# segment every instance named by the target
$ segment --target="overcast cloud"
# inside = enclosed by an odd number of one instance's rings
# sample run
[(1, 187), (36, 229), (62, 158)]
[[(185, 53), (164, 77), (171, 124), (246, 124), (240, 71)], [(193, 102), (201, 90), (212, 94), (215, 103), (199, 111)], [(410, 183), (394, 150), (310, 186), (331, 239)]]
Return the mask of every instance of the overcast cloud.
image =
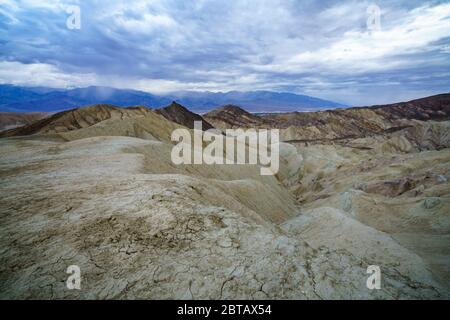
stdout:
[[(450, 91), (450, 1), (370, 1), (216, 0), (182, 1), (178, 0), (124, 1), (0, 0), (0, 83), (57, 87), (73, 87), (97, 85), (137, 89), (155, 93), (183, 90), (204, 90), (217, 91), (262, 89), (306, 94), (355, 105), (364, 105), (399, 101)], [(375, 3), (381, 10), (381, 30), (373, 31), (367, 29), (368, 6)], [(78, 5), (81, 10), (81, 29), (69, 30), (66, 25), (68, 5)]]

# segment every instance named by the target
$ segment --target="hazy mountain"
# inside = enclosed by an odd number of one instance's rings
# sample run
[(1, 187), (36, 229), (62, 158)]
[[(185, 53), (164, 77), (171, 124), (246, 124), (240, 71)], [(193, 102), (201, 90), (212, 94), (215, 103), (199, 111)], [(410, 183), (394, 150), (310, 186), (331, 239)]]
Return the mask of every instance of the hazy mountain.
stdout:
[(160, 108), (168, 105), (174, 100), (196, 112), (205, 112), (227, 104), (239, 105), (251, 112), (302, 111), (341, 107), (344, 105), (329, 101), (303, 95), (265, 91), (258, 91), (242, 92), (234, 91), (222, 93), (182, 91), (166, 95), (156, 95), (140, 91), (117, 89), (106, 87), (93, 87), (70, 89), (56, 89), (40, 87), (34, 88), (9, 85), (0, 85), (0, 111), (19, 112), (50, 112), (61, 111), (87, 105), (98, 104), (113, 104), (119, 106), (127, 106), (142, 105), (153, 108)]
[[(40, 98), (40, 95), (29, 88), (13, 86), (14, 85), (0, 85), (0, 105), (2, 106), (14, 103), (22, 102), (27, 101), (31, 101)], [(6, 110), (3, 107), (2, 110)]]
[(243, 107), (250, 112), (271, 112), (304, 111), (308, 111), (324, 109), (331, 109), (341, 107), (345, 107), (345, 105), (309, 96), (283, 92), (261, 91), (252, 91), (246, 92), (236, 91), (214, 93), (212, 92), (179, 92), (174, 94), (177, 101), (182, 104), (192, 108), (192, 105), (197, 112), (204, 111), (209, 111), (215, 108), (225, 105), (238, 105)]
[(0, 85), (0, 111), (23, 112), (30, 112), (34, 111), (47, 112), (52, 112), (61, 111), (83, 106), (95, 104), (113, 104), (119, 106), (128, 106), (143, 105), (151, 107), (168, 105), (171, 101), (169, 98), (159, 97), (148, 93), (132, 90), (121, 90), (105, 87), (95, 87), (79, 88), (67, 90), (44, 88), (31, 88), (6, 85)]

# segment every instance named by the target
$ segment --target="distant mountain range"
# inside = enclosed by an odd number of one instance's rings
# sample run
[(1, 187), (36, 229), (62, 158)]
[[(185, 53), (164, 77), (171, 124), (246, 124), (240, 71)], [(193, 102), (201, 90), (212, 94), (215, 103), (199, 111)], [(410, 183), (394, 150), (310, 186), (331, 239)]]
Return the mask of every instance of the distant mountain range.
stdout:
[(266, 91), (257, 91), (243, 92), (237, 91), (223, 92), (208, 92), (184, 91), (163, 95), (156, 95), (140, 91), (91, 86), (91, 87), (71, 89), (57, 89), (42, 87), (24, 87), (12, 85), (0, 85), (0, 111), (9, 112), (56, 112), (93, 104), (111, 104), (124, 107), (140, 105), (152, 108), (158, 108), (169, 105), (173, 100), (198, 113), (202, 113), (227, 104), (239, 105), (251, 112), (278, 112), (301, 111), (315, 111), (325, 109), (332, 109), (346, 106), (338, 103), (304, 95)]

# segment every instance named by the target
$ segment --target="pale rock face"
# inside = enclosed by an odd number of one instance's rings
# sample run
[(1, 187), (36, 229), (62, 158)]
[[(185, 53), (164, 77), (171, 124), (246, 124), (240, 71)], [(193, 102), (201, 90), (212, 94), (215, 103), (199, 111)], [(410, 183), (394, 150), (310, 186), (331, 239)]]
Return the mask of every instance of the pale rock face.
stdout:
[(391, 138), (385, 142), (381, 144), (380, 148), (382, 153), (398, 153), (396, 152), (407, 153), (411, 152), (415, 149), (414, 148), (410, 142), (406, 137), (402, 136), (396, 136)]
[(432, 198), (426, 198), (424, 201), (424, 207), (427, 209), (431, 209), (439, 205), (440, 205), (441, 201), (439, 198), (434, 198), (434, 197)]
[(296, 234), (303, 239), (307, 239), (308, 243), (316, 248), (325, 247), (336, 250), (347, 250), (356, 256), (367, 261), (373, 265), (377, 265), (388, 273), (393, 273), (398, 272), (404, 277), (410, 279), (410, 281), (420, 281), (422, 289), (439, 287), (439, 284), (435, 282), (431, 274), (427, 270), (426, 265), (419, 256), (401, 246), (387, 234), (376, 230), (361, 223), (339, 210), (332, 208), (322, 207), (306, 212), (299, 217), (284, 224), (284, 228), (291, 233)]
[(292, 145), (285, 143), (281, 143), (279, 148), (280, 152), (281, 166), (279, 173), (277, 174), (277, 178), (285, 184), (286, 186), (290, 187), (296, 184), (299, 180), (301, 178), (303, 166), (303, 159), (302, 155), (298, 153), (297, 149)]

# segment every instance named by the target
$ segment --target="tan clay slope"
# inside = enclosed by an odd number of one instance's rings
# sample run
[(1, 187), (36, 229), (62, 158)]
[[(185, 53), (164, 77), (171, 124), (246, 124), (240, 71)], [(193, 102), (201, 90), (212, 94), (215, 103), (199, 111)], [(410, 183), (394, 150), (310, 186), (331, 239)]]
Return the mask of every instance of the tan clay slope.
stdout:
[(32, 112), (28, 113), (12, 112), (0, 112), (0, 131), (12, 129), (29, 124), (30, 124), (47, 116), (49, 114), (42, 112)]
[(156, 140), (170, 142), (173, 130), (180, 128), (186, 128), (176, 123), (170, 121), (153, 111), (147, 110), (144, 115), (137, 115), (132, 114), (123, 118), (111, 118), (81, 129), (52, 134), (52, 136), (59, 136), (66, 140), (75, 140), (92, 137), (101, 136), (124, 136), (135, 137), (148, 140)]
[[(302, 176), (294, 192), (302, 204), (302, 214), (298, 221), (294, 221), (287, 226), (289, 230), (296, 232), (309, 240), (310, 244), (335, 248), (345, 248), (356, 255), (366, 257), (374, 264), (386, 267), (398, 264), (396, 268), (402, 275), (407, 276), (413, 274), (420, 275), (420, 268), (406, 270), (406, 265), (398, 262), (407, 259), (402, 255), (403, 250), (395, 249), (395, 245), (384, 243), (378, 239), (380, 235), (366, 233), (365, 237), (358, 236), (358, 229), (364, 230), (361, 226), (370, 227), (383, 233), (386, 241), (390, 239), (421, 258), (424, 264), (423, 268), (431, 271), (435, 279), (450, 290), (450, 149), (446, 148), (438, 151), (420, 151), (413, 143), (408, 142), (409, 148), (386, 148), (386, 142), (374, 142), (371, 149), (361, 149), (331, 145), (298, 146), (298, 149), (304, 160)], [(448, 125), (448, 122), (433, 123), (426, 122), (426, 129), (439, 124), (441, 128)], [(424, 145), (435, 145), (433, 141), (417, 143)], [(344, 228), (353, 229), (353, 232), (345, 232)], [(410, 264), (415, 259), (411, 254)], [(414, 131), (423, 131), (422, 127)], [(391, 146), (396, 142), (390, 141)]]
[[(189, 170), (197, 170), (194, 166), (172, 169), (165, 153), (165, 143), (126, 137), (95, 137), (67, 142), (54, 142), (24, 138), (0, 140), (0, 178), (0, 207), (3, 211), (0, 217), (0, 293), (2, 298), (60, 298), (123, 299), (127, 298), (180, 299), (276, 298), (283, 299), (364, 298), (369, 299), (392, 298), (443, 298), (446, 294), (429, 276), (420, 259), (406, 250), (400, 252), (400, 264), (406, 268), (407, 276), (397, 272), (397, 266), (388, 263), (383, 270), (383, 290), (368, 290), (366, 286), (366, 266), (373, 261), (338, 247), (311, 246), (299, 236), (297, 226), (283, 230), (275, 226), (260, 212), (275, 213), (278, 205), (274, 200), (274, 189), (268, 180), (258, 187), (259, 182), (249, 169), (232, 170), (228, 173), (219, 168), (212, 169), (200, 168), (189, 176)], [(78, 264), (83, 272), (83, 290), (67, 290), (65, 286), (66, 269), (69, 264)], [(374, 238), (384, 242), (389, 240), (367, 226), (357, 234), (374, 233)], [(213, 169), (220, 178), (239, 172), (244, 181), (215, 179)], [(201, 176), (202, 169), (211, 170), (211, 179)]]
[(417, 152), (429, 150), (438, 150), (450, 148), (450, 121), (424, 121), (413, 120), (405, 122), (404, 128), (393, 132), (385, 132), (384, 134), (370, 137), (355, 139), (345, 139), (337, 141), (333, 143), (358, 149), (373, 150), (382, 154), (391, 153), (402, 153)]
[(94, 105), (92, 106), (85, 107), (57, 113), (47, 118), (40, 120), (28, 125), (0, 133), (0, 137), (6, 137), (27, 135), (36, 134), (57, 133), (70, 131), (88, 127), (107, 119), (122, 119), (140, 117), (152, 112), (144, 107), (122, 108), (110, 105)]
[(56, 114), (51, 117), (32, 124), (32, 125), (5, 132), (4, 136), (14, 136), (22, 134), (25, 132), (34, 136), (41, 136), (47, 139), (53, 139), (74, 140), (98, 136), (127, 136), (136, 137), (149, 140), (171, 141), (171, 135), (173, 130), (184, 127), (167, 119), (153, 111), (143, 107), (121, 108), (108, 105), (95, 105)]

